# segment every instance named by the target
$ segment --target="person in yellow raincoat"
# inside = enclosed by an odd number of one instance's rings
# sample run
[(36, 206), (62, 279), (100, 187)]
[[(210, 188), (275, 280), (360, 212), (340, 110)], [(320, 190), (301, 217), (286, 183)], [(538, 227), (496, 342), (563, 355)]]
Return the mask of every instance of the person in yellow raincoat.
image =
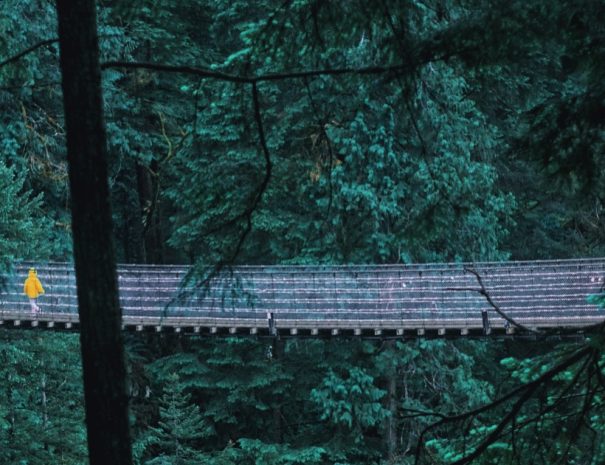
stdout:
[(32, 313), (40, 312), (40, 308), (37, 304), (37, 297), (45, 292), (34, 268), (30, 268), (29, 272), (28, 277), (25, 281), (23, 291), (28, 296), (30, 303)]

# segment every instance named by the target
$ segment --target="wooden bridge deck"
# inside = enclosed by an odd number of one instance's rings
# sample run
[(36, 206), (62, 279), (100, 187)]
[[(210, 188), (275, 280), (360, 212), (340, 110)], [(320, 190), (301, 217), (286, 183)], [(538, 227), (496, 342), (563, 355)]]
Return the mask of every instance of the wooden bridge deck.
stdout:
[[(241, 266), (222, 273), (212, 279), (206, 289), (183, 285), (188, 267), (177, 266), (123, 265), (118, 268), (123, 328), (136, 331), (164, 331), (221, 334), (337, 335), (342, 334), (388, 336), (447, 335), (483, 334), (487, 328), (484, 318), (488, 319), (488, 333), (511, 333), (516, 329), (498, 314), (482, 292), (477, 276), (467, 269), (473, 269), (482, 279), (483, 287), (497, 307), (516, 322), (533, 329), (578, 329), (605, 320), (605, 311), (587, 302), (587, 295), (602, 292), (605, 281), (605, 259), (461, 264), (441, 264), (366, 266)], [(35, 266), (47, 293), (38, 300), (42, 312), (33, 316), (21, 288), (30, 264), (18, 265), (13, 274), (7, 276), (7, 287), (0, 292), (0, 324), (12, 327), (32, 327), (64, 329), (78, 329), (78, 321), (75, 277), (72, 264), (52, 263)]]

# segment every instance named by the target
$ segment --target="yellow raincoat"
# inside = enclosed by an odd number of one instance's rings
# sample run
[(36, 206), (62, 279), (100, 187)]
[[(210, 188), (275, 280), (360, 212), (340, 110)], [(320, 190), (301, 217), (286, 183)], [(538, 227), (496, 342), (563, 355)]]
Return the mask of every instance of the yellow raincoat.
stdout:
[(30, 298), (37, 298), (40, 294), (44, 294), (44, 290), (36, 274), (35, 269), (31, 268), (29, 272), (28, 278), (24, 281), (24, 288), (23, 292)]

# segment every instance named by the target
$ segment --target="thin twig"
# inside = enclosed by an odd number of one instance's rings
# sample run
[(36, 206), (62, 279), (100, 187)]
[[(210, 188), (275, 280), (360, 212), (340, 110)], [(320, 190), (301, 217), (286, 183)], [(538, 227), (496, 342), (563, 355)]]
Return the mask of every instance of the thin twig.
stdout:
[[(49, 39), (43, 40), (12, 56), (7, 58), (0, 62), (0, 68), (4, 66), (12, 63), (19, 60), (26, 55), (35, 51), (40, 48), (44, 46), (50, 45), (59, 41), (59, 38), (53, 38)], [(104, 34), (99, 36), (100, 39), (104, 38), (113, 37), (117, 36), (117, 34)]]
[(466, 419), (475, 417), (480, 414), (493, 409), (503, 403), (518, 395), (524, 400), (522, 403), (516, 402), (512, 410), (500, 423), (496, 434), (490, 434), (470, 455), (463, 457), (462, 461), (455, 462), (458, 465), (468, 463), (482, 453), (497, 437), (501, 431), (512, 418), (511, 413), (517, 414), (521, 407), (529, 398), (526, 393), (529, 391), (534, 392), (541, 385), (549, 381), (559, 373), (581, 360), (588, 355), (592, 354), (593, 347), (586, 347), (575, 353), (534, 380), (518, 387), (496, 400), (479, 408), (456, 415), (445, 417), (423, 429), (419, 436), (415, 452), (415, 463), (418, 463), (424, 442), (425, 435), (432, 430), (446, 424), (462, 421)]
[(57, 38), (51, 38), (53, 39), (48, 39), (41, 41), (22, 51), (17, 54), (10, 57), (0, 62), (0, 68), (4, 66), (14, 62), (18, 60), (24, 56), (44, 46), (52, 44), (57, 42), (60, 40)]

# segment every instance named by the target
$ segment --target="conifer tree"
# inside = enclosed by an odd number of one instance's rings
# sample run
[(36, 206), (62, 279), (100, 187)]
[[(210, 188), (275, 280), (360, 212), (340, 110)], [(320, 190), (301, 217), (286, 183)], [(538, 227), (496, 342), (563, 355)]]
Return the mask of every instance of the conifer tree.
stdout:
[(200, 463), (201, 455), (196, 448), (196, 444), (199, 448), (199, 439), (208, 436), (210, 428), (200, 413), (198, 406), (191, 403), (191, 396), (183, 391), (178, 374), (174, 373), (168, 377), (164, 386), (164, 392), (160, 400), (158, 426), (152, 428), (146, 441), (148, 447), (152, 447), (155, 457), (145, 461), (145, 465), (194, 465)]
[(25, 259), (38, 260), (48, 258), (51, 251), (51, 224), (42, 211), (43, 197), (41, 193), (34, 195), (30, 189), (24, 189), (25, 176), (16, 172), (16, 167), (9, 167), (0, 159), (0, 191), (2, 195), (0, 202), (0, 272), (6, 272), (15, 259), (21, 260)]

